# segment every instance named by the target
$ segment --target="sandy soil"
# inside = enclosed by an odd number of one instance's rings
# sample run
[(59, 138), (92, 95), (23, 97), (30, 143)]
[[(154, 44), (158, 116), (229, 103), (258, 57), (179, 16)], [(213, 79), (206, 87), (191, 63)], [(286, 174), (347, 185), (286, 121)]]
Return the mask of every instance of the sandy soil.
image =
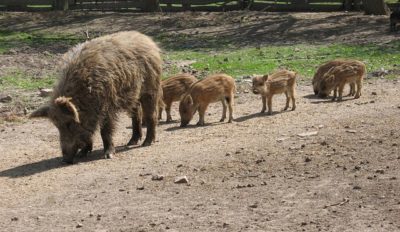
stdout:
[[(149, 147), (136, 147), (129, 149), (123, 147), (130, 137), (129, 120), (123, 113), (114, 139), (119, 151), (113, 160), (102, 159), (102, 148), (100, 136), (96, 135), (95, 151), (86, 158), (78, 159), (75, 165), (62, 165), (57, 129), (44, 119), (0, 124), (0, 227), (2, 231), (355, 231), (400, 231), (400, 129), (400, 81), (372, 78), (365, 80), (363, 94), (360, 99), (347, 98), (339, 103), (313, 98), (310, 84), (299, 84), (297, 97), (298, 107), (295, 111), (281, 112), (285, 102), (283, 96), (276, 97), (273, 102), (274, 114), (270, 116), (260, 114), (261, 100), (251, 93), (239, 92), (235, 101), (235, 123), (218, 123), (222, 108), (220, 104), (211, 104), (206, 119), (207, 125), (203, 127), (190, 126), (184, 129), (179, 128), (179, 121), (169, 124), (161, 122), (157, 130), (157, 142)], [(5, 67), (20, 66), (12, 61), (22, 54), (39, 54), (38, 50), (1, 55), (0, 59), (11, 58), (10, 64)], [(382, 39), (378, 35), (385, 25), (380, 29), (371, 29), (379, 41), (395, 39), (395, 35), (382, 34)], [(175, 184), (174, 179), (185, 175), (189, 182), (185, 184)], [(317, 135), (302, 137), (298, 134), (315, 131)], [(32, 66), (29, 70), (43, 71), (42, 66)], [(1, 24), (15, 15), (3, 15)], [(175, 103), (173, 114), (173, 119), (179, 119)], [(47, 29), (52, 26), (44, 23), (36, 24)], [(320, 17), (330, 18), (329, 14), (314, 15)], [(19, 64), (24, 68), (23, 55)], [(350, 14), (351, 17), (370, 17)], [(36, 93), (19, 93), (30, 96)]]

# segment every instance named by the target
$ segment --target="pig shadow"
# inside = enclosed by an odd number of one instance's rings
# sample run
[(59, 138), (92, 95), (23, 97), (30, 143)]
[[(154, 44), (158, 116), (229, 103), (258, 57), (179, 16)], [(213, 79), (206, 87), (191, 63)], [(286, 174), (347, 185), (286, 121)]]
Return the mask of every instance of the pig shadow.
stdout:
[[(104, 150), (102, 149), (97, 149), (99, 150), (95, 150), (82, 157), (78, 157), (76, 156), (74, 160), (74, 164), (89, 162), (105, 159), (104, 156)], [(115, 146), (116, 154), (131, 150), (136, 149), (141, 147), (140, 145), (136, 145), (132, 146), (121, 145), (121, 146)]]
[[(66, 164), (62, 162), (62, 156), (39, 161), (37, 162), (26, 164), (11, 168), (6, 170), (0, 171), (0, 177), (4, 177), (17, 178), (29, 176), (55, 169), (63, 168), (71, 164)], [(99, 149), (91, 152), (85, 157), (75, 157), (74, 164), (81, 163), (90, 162), (92, 161), (104, 159), (103, 154), (103, 150)], [(116, 153), (124, 152), (133, 149), (141, 147), (139, 146), (131, 147), (123, 146), (117, 146), (116, 149)]]
[(353, 97), (349, 98), (342, 98), (342, 100), (340, 101), (336, 101), (338, 100), (333, 101), (332, 102), (331, 97), (327, 98), (318, 98), (321, 100), (316, 101), (312, 101), (309, 103), (314, 104), (321, 104), (321, 103), (323, 104), (338, 103), (338, 104), (343, 103), (347, 101), (354, 100), (354, 98)]
[(176, 126), (165, 129), (165, 131), (174, 131), (179, 130), (192, 129), (208, 127), (216, 126), (224, 124), (231, 124), (226, 122), (219, 122), (207, 123), (206, 122), (204, 126), (200, 126), (195, 124), (190, 124), (185, 127)]

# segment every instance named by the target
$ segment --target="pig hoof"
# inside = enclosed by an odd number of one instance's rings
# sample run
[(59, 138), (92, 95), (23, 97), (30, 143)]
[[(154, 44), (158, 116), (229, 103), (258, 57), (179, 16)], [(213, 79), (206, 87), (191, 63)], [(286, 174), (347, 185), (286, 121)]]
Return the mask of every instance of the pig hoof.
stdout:
[(195, 125), (200, 126), (204, 126), (204, 123), (199, 122)]
[(219, 120), (221, 121), (219, 122), (224, 122), (225, 120), (225, 118), (223, 118)]
[(290, 110), (295, 111), (296, 108), (294, 107)]
[(114, 155), (114, 154), (110, 152), (106, 152), (104, 155), (105, 159), (112, 159)]
[(143, 147), (150, 146), (151, 145), (151, 141), (144, 141), (142, 145)]
[(229, 119), (228, 122), (228, 123), (232, 123), (233, 121), (233, 119)]
[(77, 157), (82, 158), (87, 157), (88, 153), (92, 152), (90, 151), (92, 150), (81, 150), (77, 155)]
[(130, 146), (137, 145), (139, 140), (141, 139), (139, 138), (131, 138), (127, 145), (128, 146)]

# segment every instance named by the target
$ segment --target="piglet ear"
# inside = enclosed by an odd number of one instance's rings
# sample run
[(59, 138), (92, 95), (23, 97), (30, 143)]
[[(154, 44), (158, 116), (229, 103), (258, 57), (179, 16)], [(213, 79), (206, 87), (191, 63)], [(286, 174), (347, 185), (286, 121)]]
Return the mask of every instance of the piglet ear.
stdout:
[(267, 75), (263, 75), (263, 80), (266, 81), (268, 80), (269, 76)]
[(29, 118), (44, 117), (48, 117), (50, 108), (50, 106), (46, 105), (44, 106), (43, 106), (38, 109), (29, 115)]
[(73, 118), (75, 122), (80, 123), (79, 116), (79, 114), (75, 106), (72, 102), (72, 98), (63, 97), (59, 97), (54, 100), (54, 102), (55, 106), (59, 108), (63, 114), (69, 115)]
[(187, 95), (185, 99), (185, 102), (190, 105), (194, 104), (193, 103), (193, 100), (191, 96), (192, 95)]

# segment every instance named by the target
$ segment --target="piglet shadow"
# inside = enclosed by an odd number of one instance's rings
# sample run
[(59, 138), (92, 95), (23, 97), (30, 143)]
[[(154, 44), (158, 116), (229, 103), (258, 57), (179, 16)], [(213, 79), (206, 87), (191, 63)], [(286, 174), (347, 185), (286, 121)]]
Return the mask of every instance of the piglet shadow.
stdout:
[(319, 99), (321, 98), (317, 96), (319, 95), (312, 94), (307, 95), (303, 96), (303, 98), (310, 99)]
[[(55, 169), (63, 168), (70, 165), (62, 162), (62, 157), (61, 156), (52, 158), (32, 163), (22, 165), (1, 171), (0, 172), (0, 177), (18, 178), (23, 177), (29, 176), (48, 171)], [(75, 163), (81, 163), (104, 159), (103, 150), (99, 149), (91, 152), (85, 157), (81, 158), (75, 157)], [(117, 146), (116, 149), (116, 153), (121, 153), (133, 149), (141, 147), (139, 146), (135, 146), (131, 147), (125, 146)]]
[(255, 118), (270, 116), (271, 115), (265, 114), (267, 113), (262, 113), (258, 112), (258, 113), (251, 114), (242, 116), (238, 118), (237, 118), (233, 121), (240, 122), (247, 121), (247, 120)]
[(227, 121), (223, 122), (219, 122), (207, 123), (206, 122), (204, 126), (194, 125), (196, 124), (190, 124), (185, 127), (176, 126), (165, 129), (165, 131), (171, 131), (182, 130), (189, 129), (202, 128), (216, 126), (224, 124), (230, 124), (232, 123), (227, 123)]
[(161, 125), (167, 125), (175, 123), (176, 123), (180, 122), (177, 120), (173, 120), (168, 122), (163, 120), (164, 121), (159, 121), (158, 124)]

